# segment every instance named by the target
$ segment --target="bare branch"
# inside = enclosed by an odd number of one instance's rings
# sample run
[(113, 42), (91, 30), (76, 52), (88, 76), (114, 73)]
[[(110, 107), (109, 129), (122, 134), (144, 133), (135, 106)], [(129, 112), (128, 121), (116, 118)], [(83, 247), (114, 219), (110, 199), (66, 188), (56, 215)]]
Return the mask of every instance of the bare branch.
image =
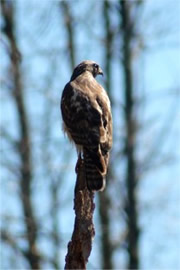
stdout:
[(71, 14), (70, 10), (70, 6), (68, 2), (69, 1), (61, 1), (60, 3), (64, 16), (64, 20), (67, 31), (68, 37), (68, 48), (70, 53), (71, 69), (73, 70), (75, 66), (75, 46), (73, 30), (74, 27), (72, 14)]
[(65, 269), (86, 269), (86, 265), (91, 252), (92, 247), (92, 243), (95, 233), (93, 221), (93, 214), (95, 207), (95, 205), (93, 201), (94, 197), (94, 193), (89, 191), (86, 186), (84, 164), (82, 164), (78, 171), (76, 184), (75, 191), (74, 208), (75, 212), (75, 220), (74, 229), (71, 240), (68, 244), (68, 252), (66, 256), (66, 260)]
[(10, 236), (10, 233), (3, 229), (1, 231), (1, 237), (2, 241), (3, 241), (10, 245), (15, 251), (20, 253), (21, 254), (25, 257), (26, 257), (26, 252), (19, 247), (17, 243), (16, 238), (15, 240), (11, 234)]

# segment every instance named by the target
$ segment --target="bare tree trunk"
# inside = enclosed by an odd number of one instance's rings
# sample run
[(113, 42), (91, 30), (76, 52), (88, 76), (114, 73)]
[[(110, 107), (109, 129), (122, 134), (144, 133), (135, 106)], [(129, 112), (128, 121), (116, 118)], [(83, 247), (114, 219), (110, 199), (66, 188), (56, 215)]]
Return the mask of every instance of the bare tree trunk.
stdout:
[(54, 245), (53, 260), (53, 265), (56, 270), (60, 269), (59, 258), (59, 253), (60, 239), (60, 235), (58, 218), (58, 214), (59, 206), (58, 202), (59, 186), (59, 179), (56, 181), (55, 179), (51, 179), (51, 187), (50, 185), (52, 200), (52, 206), (51, 210), (53, 231), (52, 237), (52, 241)]
[(18, 149), (21, 162), (20, 172), (21, 176), (20, 180), (21, 196), (24, 217), (27, 234), (28, 245), (28, 249), (26, 253), (26, 256), (32, 269), (40, 269), (40, 259), (39, 255), (37, 251), (36, 243), (37, 237), (37, 225), (32, 206), (31, 193), (32, 172), (30, 144), (28, 123), (27, 114), (23, 99), (23, 91), (21, 74), (20, 69), (20, 54), (17, 46), (15, 34), (14, 23), (14, 7), (12, 1), (1, 1), (2, 12), (4, 21), (4, 26), (3, 31), (9, 41), (10, 48), (9, 49), (9, 54), (11, 62), (11, 75), (13, 87), (13, 96), (15, 103), (17, 111), (20, 136), (19, 143), (19, 149)]
[(86, 265), (91, 252), (92, 247), (92, 243), (95, 233), (93, 222), (93, 214), (95, 206), (93, 201), (94, 197), (94, 192), (89, 191), (86, 186), (85, 175), (84, 164), (82, 163), (78, 171), (76, 184), (75, 191), (74, 208), (75, 212), (75, 220), (74, 229), (71, 240), (68, 245), (68, 252), (66, 256), (66, 260), (65, 269), (86, 269)]
[[(113, 249), (111, 241), (110, 232), (110, 221), (109, 212), (111, 203), (110, 202), (110, 198), (107, 191), (108, 189), (108, 179), (110, 179), (111, 173), (111, 166), (109, 166), (109, 172), (107, 176), (107, 182), (106, 180), (107, 185), (106, 189), (102, 192), (99, 192), (99, 213), (101, 229), (101, 251), (102, 269), (113, 269)], [(105, 25), (105, 63), (106, 85), (106, 89), (110, 97), (111, 89), (111, 72), (112, 50), (112, 40), (113, 36), (110, 27), (110, 21), (109, 12), (110, 2), (108, 1), (104, 1), (103, 4), (104, 23)]]
[(73, 70), (75, 66), (75, 48), (74, 35), (73, 33), (74, 29), (73, 22), (73, 18), (71, 14), (70, 8), (71, 2), (70, 5), (68, 1), (61, 1), (60, 4), (61, 7), (64, 15), (64, 20), (67, 31), (68, 37), (68, 47), (70, 54), (71, 69)]
[(112, 100), (111, 95), (111, 66), (113, 53), (113, 47), (112, 49), (113, 43), (112, 45), (113, 39), (113, 33), (110, 24), (111, 19), (110, 16), (109, 11), (110, 13), (111, 2), (107, 0), (105, 0), (103, 3), (104, 24), (105, 26), (105, 65), (106, 83), (106, 89), (109, 95), (110, 99), (111, 100)]
[(102, 264), (101, 262), (102, 268), (103, 269), (113, 269), (113, 265), (112, 260), (113, 250), (111, 242), (110, 233), (110, 219), (109, 215), (110, 205), (110, 200), (108, 195), (107, 192), (103, 191), (102, 193), (99, 193), (99, 213), (100, 217), (101, 233), (101, 256)]
[(128, 221), (128, 232), (127, 239), (129, 258), (129, 264), (128, 269), (138, 269), (139, 265), (138, 249), (139, 231), (137, 220), (137, 210), (136, 187), (137, 182), (136, 169), (137, 166), (135, 158), (135, 127), (134, 110), (133, 87), (133, 82), (132, 59), (131, 57), (132, 53), (131, 44), (134, 32), (133, 26), (134, 26), (130, 16), (131, 6), (132, 3), (129, 1), (120, 1), (120, 12), (122, 43), (122, 58), (123, 62), (122, 64), (124, 76), (124, 99), (125, 107), (124, 114), (126, 129), (126, 134), (125, 151), (127, 159), (126, 183), (127, 189), (127, 200), (125, 209), (127, 213)]

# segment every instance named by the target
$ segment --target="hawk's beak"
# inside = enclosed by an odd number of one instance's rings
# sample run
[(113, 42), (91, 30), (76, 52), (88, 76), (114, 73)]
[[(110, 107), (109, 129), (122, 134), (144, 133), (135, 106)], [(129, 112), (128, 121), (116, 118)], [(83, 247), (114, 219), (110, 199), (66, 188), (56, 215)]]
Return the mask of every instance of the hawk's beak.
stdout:
[(99, 68), (98, 74), (103, 76), (103, 72), (101, 68)]

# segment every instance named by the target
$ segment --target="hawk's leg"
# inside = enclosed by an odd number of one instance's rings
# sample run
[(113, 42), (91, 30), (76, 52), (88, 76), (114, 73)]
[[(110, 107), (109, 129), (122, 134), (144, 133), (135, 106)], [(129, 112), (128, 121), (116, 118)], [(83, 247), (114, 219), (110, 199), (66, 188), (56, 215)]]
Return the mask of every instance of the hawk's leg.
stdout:
[(78, 173), (78, 172), (83, 165), (84, 161), (81, 156), (81, 152), (79, 152), (78, 158), (75, 169), (75, 172)]

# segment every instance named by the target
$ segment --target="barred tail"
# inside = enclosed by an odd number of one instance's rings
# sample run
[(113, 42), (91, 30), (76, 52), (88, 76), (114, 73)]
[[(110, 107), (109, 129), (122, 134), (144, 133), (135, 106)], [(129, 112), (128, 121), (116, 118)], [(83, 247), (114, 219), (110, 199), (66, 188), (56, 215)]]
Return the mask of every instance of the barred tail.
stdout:
[(87, 186), (89, 190), (98, 191), (102, 191), (105, 187), (105, 178), (107, 170), (107, 165), (105, 164), (104, 157), (99, 152), (91, 151), (85, 148), (84, 151), (84, 159), (86, 176), (86, 180)]

